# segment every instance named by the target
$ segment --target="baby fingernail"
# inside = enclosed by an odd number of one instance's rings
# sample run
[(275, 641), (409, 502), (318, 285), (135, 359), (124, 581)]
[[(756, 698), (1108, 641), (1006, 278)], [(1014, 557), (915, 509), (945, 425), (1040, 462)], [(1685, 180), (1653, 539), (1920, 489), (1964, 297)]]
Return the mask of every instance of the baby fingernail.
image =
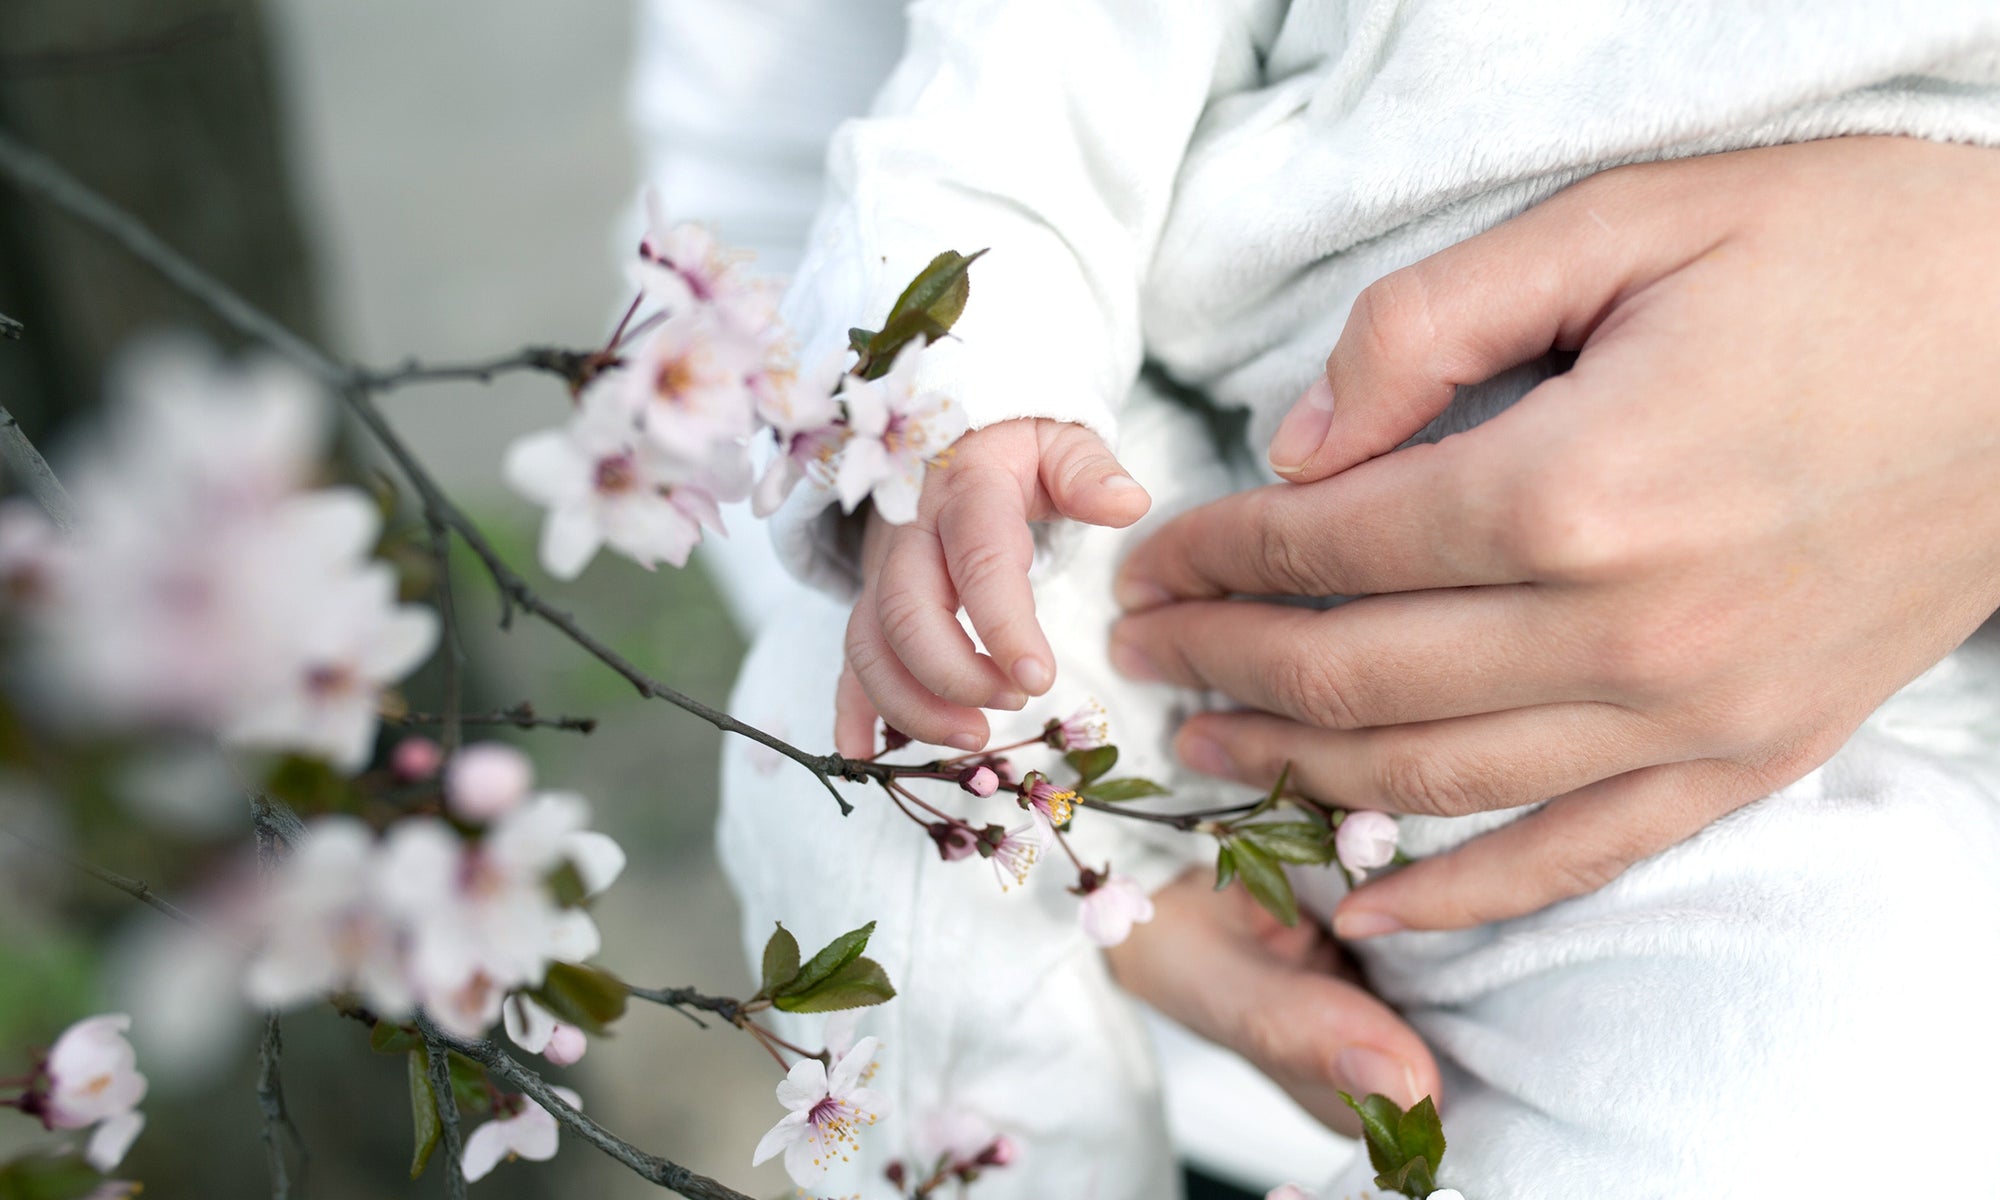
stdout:
[(1031, 694), (1041, 694), (1053, 683), (1053, 671), (1044, 663), (1035, 657), (1023, 657), (1015, 663), (1012, 673), (1014, 679)]
[(984, 739), (975, 734), (967, 733), (951, 734), (946, 740), (946, 745), (959, 750), (969, 752), (978, 750), (986, 743)]
[(1214, 776), (1227, 776), (1231, 774), (1231, 763), (1221, 744), (1207, 737), (1193, 736), (1186, 738), (1181, 747), (1180, 757), (1188, 766), (1201, 773)]
[(1299, 470), (1326, 439), (1333, 422), (1334, 400), (1331, 383), (1322, 375), (1295, 404), (1281, 423), (1270, 445), (1267, 459), (1279, 473), (1290, 473)]
[(1141, 682), (1157, 682), (1163, 678), (1148, 656), (1126, 643), (1113, 641), (1110, 656), (1113, 666), (1122, 674), (1131, 679)]
[(1333, 922), (1333, 930), (1336, 937), (1345, 940), (1361, 940), (1403, 931), (1404, 927), (1398, 920), (1388, 914), (1364, 910), (1351, 911), (1336, 911)]
[(1108, 477), (1103, 481), (1103, 485), (1107, 490), (1120, 491), (1139, 489), (1141, 485), (1128, 475), (1117, 474)]
[(1410, 1066), (1391, 1056), (1372, 1048), (1355, 1046), (1341, 1051), (1336, 1060), (1336, 1069), (1353, 1093), (1359, 1096), (1378, 1094), (1386, 1096), (1407, 1108), (1421, 1101), (1415, 1072)]

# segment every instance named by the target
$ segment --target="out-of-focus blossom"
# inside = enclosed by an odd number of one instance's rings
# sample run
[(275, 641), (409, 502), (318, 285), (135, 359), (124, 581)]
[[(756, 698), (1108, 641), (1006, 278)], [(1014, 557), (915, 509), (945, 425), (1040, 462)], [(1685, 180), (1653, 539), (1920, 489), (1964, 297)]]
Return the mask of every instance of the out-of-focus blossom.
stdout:
[(397, 743), (391, 753), (390, 760), (392, 774), (401, 782), (418, 782), (432, 778), (439, 771), (444, 761), (442, 749), (436, 741), (427, 737), (406, 737)]
[(557, 1065), (570, 1065), (582, 1058), (587, 1048), (587, 1039), (580, 1030), (560, 1022), (542, 1006), (525, 994), (516, 993), (507, 998), (503, 1007), (503, 1021), (508, 1037), (524, 1050), (541, 1055)]
[(588, 1046), (587, 1037), (579, 1028), (558, 1022), (541, 1054), (553, 1064), (561, 1066), (573, 1065), (585, 1056)]
[(1311, 1195), (1298, 1185), (1291, 1183), (1285, 1183), (1273, 1189), (1266, 1194), (1265, 1200), (1312, 1200)]
[(1153, 919), (1156, 910), (1150, 897), (1130, 876), (1112, 875), (1101, 880), (1080, 901), (1079, 920), (1086, 935), (1099, 946), (1108, 947), (1120, 944), (1127, 939), (1133, 926)]
[(1435, 1190), (1429, 1194), (1426, 1200), (1466, 1200), (1458, 1189), (1446, 1188)]
[(1044, 739), (1049, 746), (1060, 751), (1092, 750), (1109, 743), (1108, 723), (1103, 707), (1094, 700), (1088, 702), (1066, 719), (1059, 721), (1051, 720), (1045, 728)]
[(504, 743), (486, 742), (466, 747), (457, 753), (449, 763), (444, 782), (446, 804), (453, 815), (465, 820), (483, 822), (494, 820), (519, 807), (527, 798), (534, 780), (533, 766), (527, 756), (517, 748)]
[(267, 932), (244, 978), (249, 999), (261, 1007), (282, 1009), (339, 989), (358, 992), (380, 1016), (395, 1018), (408, 1014), (415, 999), (405, 960), (405, 930), (396, 916), (379, 904), (380, 868), (374, 834), (358, 820), (334, 815), (317, 820), (274, 877), (270, 891), (259, 903), (254, 916)]
[(774, 431), (778, 451), (757, 482), (753, 498), (753, 512), (760, 517), (772, 515), (801, 480), (824, 475), (849, 436), (834, 392), (845, 371), (844, 352), (828, 356), (809, 371), (794, 374), (770, 396), (759, 396), (758, 415)]
[(1379, 811), (1363, 810), (1348, 813), (1341, 821), (1336, 831), (1335, 848), (1340, 863), (1358, 878), (1393, 861), (1398, 845), (1398, 825), (1391, 815)]
[(738, 330), (752, 333), (770, 327), (776, 320), (777, 289), (774, 282), (753, 276), (746, 270), (748, 255), (725, 248), (707, 227), (696, 223), (671, 223), (656, 189), (647, 188), (644, 197), (648, 225), (640, 243), (635, 280), (644, 293), (676, 314), (704, 307), (713, 309)]
[(946, 1108), (927, 1115), (917, 1126), (912, 1143), (917, 1160), (927, 1175), (941, 1170), (964, 1180), (970, 1180), (986, 1169), (1006, 1166), (1018, 1156), (1018, 1148), (1012, 1139), (998, 1133), (991, 1122), (978, 1113), (962, 1108)]
[[(462, 1168), (467, 1181), (478, 1181), (503, 1162), (518, 1159), (543, 1162), (553, 1158), (559, 1146), (559, 1132), (555, 1117), (528, 1097), (516, 1095), (503, 1098), (502, 1107), (510, 1111), (484, 1123), (470, 1134), (463, 1147)], [(581, 1109), (581, 1096), (573, 1090), (558, 1085), (549, 1089), (573, 1108)]]
[(964, 415), (941, 394), (918, 389), (914, 378), (925, 343), (915, 339), (899, 352), (888, 374), (870, 382), (851, 375), (843, 378), (840, 399), (844, 403), (851, 436), (841, 451), (835, 471), (835, 488), (845, 511), (853, 511), (864, 498), (871, 498), (877, 513), (891, 525), (913, 521), (925, 475), (931, 464), (965, 431)]
[(858, 1132), (876, 1122), (886, 1110), (885, 1098), (860, 1084), (863, 1074), (873, 1060), (877, 1039), (864, 1038), (836, 1061), (831, 1073), (818, 1058), (802, 1058), (777, 1086), (776, 1097), (790, 1111), (758, 1142), (751, 1165), (758, 1165), (783, 1152), (786, 1171), (800, 1187), (812, 1187), (837, 1160), (844, 1160), (858, 1149)]
[(86, 1143), (84, 1158), (91, 1167), (101, 1173), (108, 1173), (117, 1167), (144, 1128), (145, 1115), (136, 1111), (129, 1111), (106, 1119), (99, 1123)]
[(708, 464), (719, 455), (744, 453), (737, 444), (754, 432), (757, 400), (749, 381), (762, 365), (757, 345), (710, 317), (699, 312), (665, 319), (628, 358), (625, 366), (602, 386), (619, 392), (619, 402), (636, 417), (648, 440), (683, 463)]
[(51, 593), (61, 541), (55, 526), (43, 512), (31, 502), (19, 498), (0, 502), (0, 610), (21, 605), (32, 605), (53, 599)]
[(540, 559), (547, 572), (560, 579), (574, 579), (604, 544), (649, 569), (663, 561), (677, 567), (684, 565), (704, 526), (722, 532), (718, 501), (740, 499), (747, 486), (748, 463), (733, 464), (742, 455), (723, 455), (706, 472), (674, 458), (642, 435), (617, 394), (601, 386), (585, 393), (580, 409), (567, 427), (528, 435), (510, 446), (503, 465), (504, 477), (519, 494), (549, 509), (541, 534)]

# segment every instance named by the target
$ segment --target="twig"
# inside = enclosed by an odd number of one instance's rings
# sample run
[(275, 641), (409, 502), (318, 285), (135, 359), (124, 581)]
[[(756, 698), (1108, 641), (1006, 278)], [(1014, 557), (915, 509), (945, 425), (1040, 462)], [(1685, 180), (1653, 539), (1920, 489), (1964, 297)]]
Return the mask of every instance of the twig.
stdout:
[(428, 1045), (440, 1043), (480, 1064), (511, 1089), (526, 1095), (574, 1133), (646, 1180), (693, 1200), (752, 1200), (746, 1195), (659, 1156), (646, 1153), (612, 1133), (562, 1099), (535, 1073), (492, 1042), (459, 1040), (437, 1028), (421, 1013), (414, 1020)]
[(70, 48), (0, 56), (0, 76), (15, 79), (129, 65), (171, 52), (190, 42), (228, 31), (234, 24), (233, 16), (221, 11), (193, 17), (161, 33), (109, 43), (95, 47)]
[(442, 1137), (446, 1194), (449, 1200), (466, 1200), (468, 1183), (463, 1169), (463, 1143), (459, 1124), (456, 1098), (450, 1077), (449, 1048), (425, 1018), (418, 1016), (418, 1024), (424, 1038), (428, 1071)]
[(4, 408), (0, 406), (0, 460), (21, 479), (25, 488), (59, 529), (70, 529), (75, 523), (74, 503), (44, 458), (22, 431), (16, 418)]
[(299, 1155), (301, 1178), (305, 1173), (308, 1151), (302, 1135), (290, 1116), (284, 1095), (280, 1067), (282, 1040), (279, 1014), (273, 1011), (266, 1014), (265, 1031), (260, 1045), (257, 1095), (262, 1119), (261, 1134), (272, 1185), (272, 1200), (289, 1200), (292, 1194), (292, 1185), (280, 1134), (287, 1136)]
[(429, 521), (431, 552), (436, 564), (438, 609), (441, 623), (440, 652), (442, 658), (443, 694), (439, 741), (443, 754), (448, 757), (457, 752), (461, 742), (462, 725), (463, 649), (460, 642), (452, 583), (449, 529), (433, 516)]
[(631, 996), (670, 1008), (685, 1015), (699, 1027), (706, 1028), (706, 1024), (694, 1015), (694, 1010), (709, 1012), (731, 1024), (738, 1024), (743, 1015), (743, 1004), (732, 998), (707, 996), (691, 988), (650, 989), (627, 984), (627, 991)]
[(463, 381), (489, 383), (499, 375), (519, 371), (534, 371), (556, 375), (576, 387), (587, 381), (599, 366), (596, 354), (554, 347), (529, 347), (510, 355), (477, 362), (427, 365), (413, 359), (394, 369), (354, 372), (354, 383), (371, 391), (391, 390), (405, 385)]
[(541, 599), (499, 554), (479, 528), (456, 507), (383, 416), (370, 394), (377, 377), (343, 366), (251, 304), (165, 244), (143, 224), (10, 135), (0, 131), (0, 174), (104, 234), (237, 331), (265, 343), (335, 390), (417, 491), (426, 519), (448, 526), (478, 556), (501, 596), (503, 628), (516, 605), (541, 619), (631, 683), (641, 696), (668, 701), (723, 731), (749, 738), (805, 767), (820, 780), (845, 815), (853, 810), (833, 780), (861, 781), (866, 775), (859, 766), (838, 755), (813, 755), (650, 677), (576, 623), (570, 615)]
[(71, 866), (151, 907), (177, 922), (193, 927), (198, 927), (202, 924), (190, 914), (154, 893), (148, 884), (143, 881), (108, 870), (68, 852), (55, 849), (13, 829), (4, 829), (7, 833), (26, 845), (38, 851), (56, 854)]
[[(598, 724), (597, 718), (568, 716), (544, 717), (537, 714), (530, 703), (522, 702), (508, 709), (480, 714), (460, 714), (460, 724), (466, 726), (506, 725), (521, 729), (544, 728), (573, 731), (585, 735), (593, 734)], [(389, 723), (406, 726), (422, 726), (442, 724), (443, 714), (409, 712), (383, 719)]]
[(262, 794), (254, 793), (249, 796), (255, 828), (259, 836), (260, 855), (264, 851), (267, 838), (275, 838), (288, 848), (297, 846), (308, 834), (307, 826), (285, 802)]

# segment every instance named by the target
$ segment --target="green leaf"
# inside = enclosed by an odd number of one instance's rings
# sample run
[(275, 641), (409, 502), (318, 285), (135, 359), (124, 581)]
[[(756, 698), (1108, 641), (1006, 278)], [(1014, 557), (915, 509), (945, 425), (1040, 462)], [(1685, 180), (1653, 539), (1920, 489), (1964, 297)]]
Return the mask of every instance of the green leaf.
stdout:
[(865, 949), (876, 923), (871, 921), (865, 925), (839, 936), (813, 956), (784, 987), (774, 993), (774, 997), (781, 995), (799, 995), (810, 991), (832, 977), (842, 968), (859, 957)]
[(878, 335), (877, 331), (856, 327), (848, 331), (850, 349), (858, 354), (867, 354), (871, 342)]
[(447, 1051), (447, 1068), (455, 1103), (459, 1109), (474, 1114), (486, 1113), (492, 1108), (493, 1092), (485, 1068), (476, 1062), (454, 1051)]
[(1445, 1138), (1439, 1116), (1432, 1098), (1426, 1095), (1418, 1104), (1402, 1114), (1397, 1127), (1397, 1142), (1405, 1157), (1411, 1159), (1422, 1158), (1434, 1168), (1439, 1165), (1446, 1148)]
[(1290, 821), (1235, 826), (1234, 833), (1240, 838), (1251, 841), (1268, 854), (1283, 862), (1305, 865), (1320, 865), (1333, 861), (1334, 847), (1330, 831), (1317, 823), (1305, 821)]
[(412, 1049), (407, 1053), (408, 1083), (413, 1129), (414, 1148), (409, 1176), (413, 1181), (422, 1175), (440, 1139), (441, 1131), (435, 1092), (430, 1081), (426, 1052), (421, 1049)]
[(891, 310), (890, 323), (900, 314), (913, 311), (926, 313), (946, 332), (959, 320), (969, 297), (969, 267), (987, 252), (983, 249), (969, 256), (948, 250), (935, 257), (917, 276), (898, 298)]
[(1114, 780), (1101, 780), (1081, 790), (1080, 794), (1088, 798), (1108, 803), (1117, 803), (1170, 794), (1168, 789), (1150, 780), (1137, 777), (1128, 777)]
[(421, 1046), (421, 1040), (412, 1030), (388, 1021), (378, 1021), (371, 1031), (370, 1046), (374, 1052), (384, 1054), (400, 1054)]
[(793, 981), (800, 971), (800, 948), (794, 936), (779, 923), (767, 942), (762, 953), (760, 996), (769, 997)]
[(1233, 850), (1227, 840), (1218, 843), (1217, 862), (1217, 876), (1214, 890), (1221, 891), (1225, 889), (1237, 878), (1238, 869)]
[(566, 963), (557, 963), (550, 967), (541, 986), (529, 994), (561, 1021), (595, 1035), (602, 1035), (608, 1025), (624, 1014), (627, 1002), (627, 991), (622, 981), (602, 968)]
[(1394, 1101), (1382, 1094), (1372, 1094), (1359, 1101), (1343, 1091), (1339, 1097), (1360, 1116), (1371, 1165), (1383, 1174), (1400, 1169), (1405, 1163), (1398, 1136), (1402, 1110)]
[(1408, 1160), (1394, 1171), (1378, 1174), (1374, 1182), (1378, 1188), (1396, 1191), (1416, 1200), (1426, 1200), (1436, 1188), (1434, 1166), (1426, 1159), (1420, 1157)]
[(1081, 789), (1090, 785), (1110, 771), (1117, 761), (1119, 756), (1117, 746), (1108, 745), (1089, 750), (1073, 750), (1064, 755), (1065, 762), (1078, 774), (1077, 787)]
[(101, 1175), (74, 1154), (36, 1153), (0, 1166), (0, 1200), (78, 1200), (89, 1195), (104, 1181)]
[(912, 311), (895, 315), (872, 340), (863, 352), (863, 360), (855, 371), (865, 379), (879, 379), (892, 367), (897, 355), (906, 345), (920, 337), (927, 342), (937, 341), (947, 330), (926, 312)]
[(833, 975), (809, 990), (784, 996), (774, 1001), (775, 1006), (785, 1011), (801, 1013), (828, 1012), (876, 1005), (893, 998), (896, 993), (884, 969), (873, 960), (861, 956), (849, 962)]
[(1236, 866), (1245, 887), (1256, 900), (1288, 927), (1296, 926), (1299, 914), (1294, 893), (1278, 861), (1254, 842), (1239, 838), (1232, 841)]

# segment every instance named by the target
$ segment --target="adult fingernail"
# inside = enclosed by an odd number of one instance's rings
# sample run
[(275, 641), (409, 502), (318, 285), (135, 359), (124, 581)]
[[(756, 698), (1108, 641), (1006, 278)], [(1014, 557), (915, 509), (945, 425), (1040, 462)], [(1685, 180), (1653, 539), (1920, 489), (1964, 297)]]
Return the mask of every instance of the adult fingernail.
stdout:
[(1012, 670), (1012, 676), (1029, 694), (1041, 694), (1053, 683), (1053, 673), (1047, 665), (1037, 658), (1030, 656), (1024, 656), (1015, 663)]
[(1344, 940), (1361, 940), (1403, 931), (1404, 927), (1396, 918), (1384, 913), (1366, 910), (1346, 911), (1337, 910), (1334, 916), (1333, 927), (1335, 936)]
[(1021, 691), (1010, 688), (999, 690), (990, 698), (984, 708), (1011, 711), (1018, 711), (1025, 707), (1028, 697)]
[(1330, 382), (1322, 375), (1293, 406), (1281, 423), (1269, 446), (1268, 459), (1274, 469), (1283, 475), (1298, 471), (1326, 439), (1331, 429), (1334, 409), (1334, 397)]
[(1407, 1109), (1421, 1101), (1415, 1070), (1407, 1064), (1383, 1052), (1366, 1047), (1354, 1046), (1341, 1051), (1334, 1065), (1352, 1093), (1360, 1097), (1375, 1094), (1385, 1095)]
[(1141, 682), (1156, 682), (1164, 678), (1147, 656), (1129, 643), (1114, 641), (1111, 646), (1110, 657), (1114, 668), (1130, 679)]
[(1114, 586), (1114, 596), (1123, 611), (1139, 611), (1159, 607), (1170, 602), (1172, 597), (1166, 590), (1153, 583), (1137, 578), (1121, 578)]
[(1185, 764), (1201, 773), (1214, 776), (1228, 776), (1233, 773), (1230, 760), (1220, 743), (1210, 738), (1201, 736), (1192, 736), (1185, 739), (1181, 745), (1180, 756)]
[(979, 750), (984, 744), (984, 739), (975, 734), (968, 733), (951, 734), (946, 740), (946, 745), (959, 750), (969, 752)]

